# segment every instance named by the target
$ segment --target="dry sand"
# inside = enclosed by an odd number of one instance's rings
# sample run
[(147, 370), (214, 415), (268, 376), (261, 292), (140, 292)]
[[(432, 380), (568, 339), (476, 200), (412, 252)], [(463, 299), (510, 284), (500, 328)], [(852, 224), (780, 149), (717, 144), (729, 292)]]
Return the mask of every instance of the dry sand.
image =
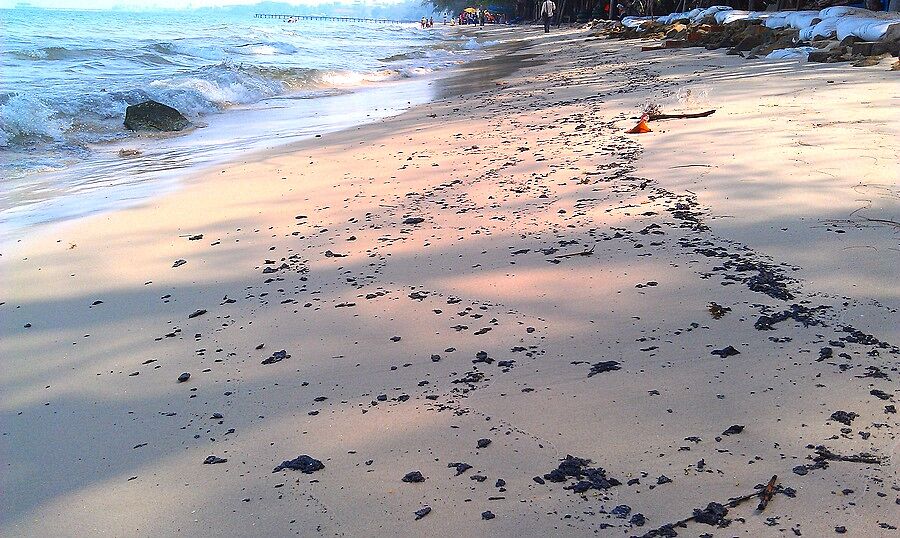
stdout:
[[(492, 37), (524, 39), (499, 61), (475, 64), (445, 86), (453, 95), (380, 123), (334, 134), (207, 172), (177, 192), (136, 207), (35, 231), (2, 252), (0, 300), (2, 503), (0, 534), (30, 536), (290, 535), (633, 536), (688, 517), (694, 509), (748, 494), (777, 474), (778, 492), (762, 513), (755, 499), (728, 510), (726, 529), (694, 521), (674, 530), (681, 536), (828, 536), (842, 525), (850, 536), (895, 536), (900, 525), (897, 414), (892, 414), (900, 337), (897, 227), (866, 219), (898, 219), (898, 76), (882, 66), (868, 68), (746, 61), (717, 52), (690, 50), (639, 53), (639, 43), (594, 40), (578, 29), (543, 36), (537, 28), (482, 31)], [(652, 134), (623, 135), (648, 100), (669, 112), (717, 108), (710, 118), (651, 122)], [(594, 461), (581, 486), (542, 479), (568, 454)], [(310, 474), (272, 468), (303, 453), (323, 461), (325, 468)], [(839, 455), (871, 454), (878, 462), (814, 461), (818, 444)], [(427, 478), (419, 484), (400, 480), (416, 469)], [(722, 359), (711, 352), (729, 346), (740, 352)], [(731, 309), (715, 320), (710, 302)], [(418, 522), (413, 513), (426, 505), (433, 510)], [(289, 358), (261, 365), (282, 349)], [(456, 477), (455, 462), (473, 466)], [(228, 461), (203, 465), (210, 454)]]

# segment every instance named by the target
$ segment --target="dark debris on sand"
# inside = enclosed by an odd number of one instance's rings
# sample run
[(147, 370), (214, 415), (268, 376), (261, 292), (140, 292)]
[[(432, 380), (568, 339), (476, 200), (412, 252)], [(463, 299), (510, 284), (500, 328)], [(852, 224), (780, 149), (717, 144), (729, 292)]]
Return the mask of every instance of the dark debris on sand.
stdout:
[(305, 474), (309, 474), (324, 469), (324, 465), (321, 461), (306, 455), (301, 455), (291, 460), (285, 460), (278, 466), (274, 468), (273, 473), (283, 470), (298, 470)]
[(292, 356), (285, 351), (287, 350), (281, 350), (275, 352), (269, 357), (263, 360), (261, 364), (267, 365), (277, 363)]
[(602, 361), (592, 365), (587, 377), (591, 377), (595, 375), (612, 371), (620, 370), (621, 366), (619, 362), (615, 361)]
[(425, 481), (426, 479), (420, 471), (412, 471), (404, 475), (401, 480), (406, 483), (420, 483)]
[(557, 468), (543, 475), (544, 480), (555, 483), (563, 483), (572, 478), (577, 479), (576, 483), (563, 487), (578, 493), (583, 493), (590, 489), (605, 490), (621, 484), (617, 479), (608, 477), (606, 471), (599, 467), (589, 467), (591, 460), (567, 455), (560, 463)]

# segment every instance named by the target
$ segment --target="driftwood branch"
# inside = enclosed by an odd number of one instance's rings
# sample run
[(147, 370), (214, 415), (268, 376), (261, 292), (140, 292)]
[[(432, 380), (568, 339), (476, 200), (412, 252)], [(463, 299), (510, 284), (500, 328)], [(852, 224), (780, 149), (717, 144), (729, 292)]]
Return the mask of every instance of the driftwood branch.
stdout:
[(891, 227), (900, 229), (900, 222), (889, 219), (874, 218), (861, 216), (853, 216), (852, 218), (846, 219), (829, 219), (821, 221), (827, 225), (845, 225), (854, 226), (858, 228)]
[(760, 495), (760, 501), (758, 505), (757, 510), (761, 512), (765, 509), (772, 498), (775, 492), (775, 487), (777, 480), (777, 475), (773, 475), (772, 477)]
[(900, 227), (900, 222), (888, 219), (871, 218), (867, 217), (861, 217), (865, 222), (874, 223), (893, 226)]
[(815, 451), (817, 455), (814, 459), (816, 461), (842, 461), (847, 462), (880, 465), (882, 464), (882, 459), (876, 456), (866, 453), (847, 455), (836, 454), (827, 448), (823, 446), (821, 447), (817, 447)]
[[(731, 499), (723, 505), (733, 509), (746, 501), (760, 496), (760, 503), (757, 509), (762, 511), (777, 491), (776, 487), (777, 479), (777, 475), (774, 475), (763, 489), (738, 497)], [(645, 533), (641, 538), (653, 538), (663, 536), (671, 536), (666, 531), (671, 530), (676, 527), (681, 527), (703, 515), (703, 511), (696, 509), (693, 515), (663, 526)], [(710, 507), (714, 504), (710, 502)]]
[(687, 119), (700, 118), (707, 117), (713, 114), (717, 110), (714, 109), (698, 113), (672, 114), (650, 114), (648, 119), (651, 121), (669, 119)]
[(596, 244), (590, 248), (590, 249), (578, 252), (571, 253), (555, 256), (556, 259), (573, 257), (576, 256), (588, 256), (593, 254)]

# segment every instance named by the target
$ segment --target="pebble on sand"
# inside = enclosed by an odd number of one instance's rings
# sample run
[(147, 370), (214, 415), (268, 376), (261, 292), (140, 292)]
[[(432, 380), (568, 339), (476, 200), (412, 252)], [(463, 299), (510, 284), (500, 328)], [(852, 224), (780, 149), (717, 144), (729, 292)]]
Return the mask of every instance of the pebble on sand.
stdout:
[(402, 481), (408, 483), (417, 483), (424, 482), (426, 479), (420, 471), (412, 471), (403, 476)]
[(274, 468), (273, 473), (286, 469), (295, 470), (299, 470), (307, 475), (325, 468), (324, 464), (320, 461), (307, 455), (301, 455), (292, 460), (285, 460), (278, 466)]
[(724, 431), (723, 430), (722, 435), (733, 435), (741, 433), (744, 429), (745, 427), (742, 425), (732, 425)]

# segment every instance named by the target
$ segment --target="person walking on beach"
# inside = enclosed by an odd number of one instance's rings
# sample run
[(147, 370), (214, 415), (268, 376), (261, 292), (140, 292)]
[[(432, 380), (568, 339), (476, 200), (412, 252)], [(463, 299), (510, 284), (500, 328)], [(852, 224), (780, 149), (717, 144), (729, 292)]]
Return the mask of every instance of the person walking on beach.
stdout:
[(543, 20), (544, 28), (545, 33), (549, 33), (550, 23), (553, 16), (555, 12), (556, 6), (553, 0), (544, 0), (542, 5), (540, 14)]

